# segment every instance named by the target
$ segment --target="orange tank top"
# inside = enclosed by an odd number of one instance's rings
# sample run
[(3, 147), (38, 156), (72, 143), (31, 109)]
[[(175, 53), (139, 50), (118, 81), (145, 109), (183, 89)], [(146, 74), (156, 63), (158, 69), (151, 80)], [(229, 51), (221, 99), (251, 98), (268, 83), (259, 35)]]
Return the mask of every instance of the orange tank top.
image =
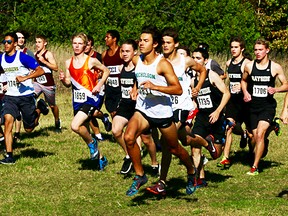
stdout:
[(81, 68), (74, 68), (73, 63), (74, 58), (72, 57), (69, 67), (70, 76), (79, 84), (90, 91), (97, 85), (98, 81), (98, 73), (94, 72), (94, 71), (89, 69), (88, 64), (90, 57), (91, 56), (88, 56), (84, 64)]

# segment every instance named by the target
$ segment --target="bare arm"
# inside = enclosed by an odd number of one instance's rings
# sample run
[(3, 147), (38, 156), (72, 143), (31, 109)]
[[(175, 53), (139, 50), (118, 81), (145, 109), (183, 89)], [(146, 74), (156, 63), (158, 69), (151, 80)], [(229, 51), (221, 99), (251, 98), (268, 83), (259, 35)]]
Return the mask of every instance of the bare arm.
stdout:
[(102, 76), (100, 81), (99, 79), (99, 81), (95, 87), (93, 88), (92, 93), (99, 93), (101, 90), (101, 88), (105, 83), (110, 73), (109, 69), (102, 64), (97, 58), (90, 58), (91, 66), (91, 68), (95, 67), (101, 70), (102, 72)]
[(247, 102), (251, 101), (252, 98), (247, 89), (248, 83), (247, 84), (248, 78), (252, 69), (253, 62), (250, 62), (245, 65), (241, 81), (241, 88), (244, 95), (244, 98), (243, 98), (245, 102)]
[(277, 87), (268, 87), (268, 90), (269, 94), (273, 94), (279, 92), (283, 92), (288, 91), (288, 84), (283, 70), (281, 66), (278, 64), (274, 62), (272, 62), (272, 67), (271, 65), (272, 71), (272, 75), (278, 76), (277, 77), (280, 81), (281, 82), (281, 86)]
[(58, 71), (58, 67), (55, 59), (53, 54), (49, 51), (48, 51), (45, 56), (47, 60), (44, 59), (43, 56), (39, 55), (38, 57), (39, 61), (40, 61), (52, 70), (57, 71)]
[(17, 76), (16, 79), (17, 82), (22, 82), (28, 79), (30, 79), (38, 77), (44, 74), (45, 73), (43, 69), (39, 66), (33, 71), (35, 72), (31, 73), (30, 73), (26, 76)]
[(227, 87), (221, 78), (216, 72), (212, 71), (210, 71), (209, 74), (209, 78), (210, 82), (214, 85), (223, 93), (221, 101), (219, 105), (215, 111), (211, 113), (209, 117), (210, 117), (209, 122), (211, 123), (215, 123), (219, 118), (220, 113), (221, 113), (228, 102), (230, 98), (230, 93)]
[(68, 88), (69, 87), (71, 86), (71, 78), (69, 70), (69, 66), (71, 62), (72, 59), (70, 59), (66, 61), (65, 64), (66, 69), (65, 72), (64, 72), (60, 70), (59, 77), (60, 80), (64, 86)]
[(142, 83), (140, 83), (145, 89), (149, 89), (158, 91), (164, 93), (172, 95), (180, 95), (183, 93), (182, 88), (176, 75), (171, 64), (165, 59), (161, 59), (157, 66), (157, 73), (160, 75), (164, 76), (167, 82), (167, 86), (161, 86), (155, 85), (149, 81), (146, 81)]
[(206, 77), (207, 77), (207, 71), (205, 67), (200, 65), (201, 64), (196, 63), (191, 57), (187, 57), (185, 58), (186, 64), (186, 68), (190, 67), (195, 71), (199, 73), (199, 80), (197, 85), (193, 88), (192, 89), (192, 95), (193, 97), (197, 97), (200, 90), (204, 82)]

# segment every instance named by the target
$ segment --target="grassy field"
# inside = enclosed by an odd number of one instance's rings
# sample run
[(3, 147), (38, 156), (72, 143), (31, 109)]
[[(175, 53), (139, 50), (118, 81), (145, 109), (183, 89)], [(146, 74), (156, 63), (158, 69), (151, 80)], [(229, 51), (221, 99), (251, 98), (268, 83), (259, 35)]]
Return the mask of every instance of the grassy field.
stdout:
[[(239, 149), (239, 137), (234, 137), (231, 157), (233, 164), (229, 170), (221, 170), (215, 166), (217, 161), (208, 160), (206, 178), (208, 182), (208, 187), (197, 190), (193, 195), (186, 195), (185, 191), (186, 179), (186, 174), (184, 166), (180, 164), (178, 158), (173, 158), (168, 177), (168, 193), (166, 199), (161, 199), (146, 193), (144, 188), (157, 181), (156, 177), (151, 177), (150, 159), (147, 155), (142, 158), (148, 178), (148, 182), (135, 197), (128, 197), (124, 194), (132, 182), (132, 175), (125, 178), (118, 173), (122, 165), (123, 154), (118, 144), (113, 141), (110, 133), (106, 133), (101, 122), (102, 132), (106, 140), (100, 143), (100, 147), (103, 153), (109, 159), (109, 164), (103, 172), (97, 171), (95, 162), (89, 160), (89, 151), (80, 137), (71, 131), (70, 124), (72, 118), (71, 91), (60, 85), (55, 73), (58, 90), (57, 101), (59, 106), (63, 129), (62, 133), (58, 134), (53, 131), (54, 121), (51, 111), (47, 116), (41, 117), (39, 126), (30, 135), (22, 133), (22, 141), (15, 146), (14, 154), (17, 161), (15, 165), (0, 165), (1, 184), (0, 203), (0, 215), (141, 215), (260, 215), (286, 215), (288, 211), (288, 183), (287, 179), (288, 175), (287, 140), (288, 135), (287, 126), (282, 125), (283, 134), (279, 138), (272, 132), (270, 136), (270, 147), (268, 155), (262, 160), (260, 167), (262, 172), (257, 176), (251, 176), (245, 175), (250, 167), (247, 157), (248, 149)], [(69, 57), (71, 51), (55, 48), (56, 57), (62, 68), (64, 60)], [(279, 104), (277, 114), (279, 115), (284, 95), (279, 93), (276, 97)], [(161, 153), (156, 154), (160, 162)], [(209, 155), (207, 151), (203, 150), (204, 154)]]

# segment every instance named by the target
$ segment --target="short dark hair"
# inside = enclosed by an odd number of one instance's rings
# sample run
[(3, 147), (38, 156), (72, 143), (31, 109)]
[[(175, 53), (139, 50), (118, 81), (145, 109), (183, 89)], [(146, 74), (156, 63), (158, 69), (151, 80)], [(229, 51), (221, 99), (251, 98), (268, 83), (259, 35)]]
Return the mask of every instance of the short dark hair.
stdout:
[(39, 34), (35, 36), (35, 38), (39, 38), (46, 42), (48, 42), (48, 41), (46, 37), (47, 36), (41, 35), (43, 34)]
[(116, 38), (116, 43), (118, 43), (120, 39), (120, 35), (118, 31), (116, 30), (108, 30), (106, 33), (111, 35), (113, 37), (111, 38)]
[(202, 48), (198, 48), (200, 47), (196, 48), (196, 49), (192, 51), (195, 52), (200, 52), (202, 55), (204, 59), (209, 59), (209, 54), (207, 50)]
[(172, 37), (175, 43), (178, 43), (179, 41), (179, 35), (177, 30), (171, 27), (167, 27), (163, 29), (162, 32), (162, 37), (167, 36)]
[(153, 43), (158, 43), (158, 46), (156, 47), (156, 51), (160, 51), (162, 43), (162, 39), (161, 34), (157, 27), (156, 26), (152, 26), (148, 25), (150, 26), (144, 26), (142, 29), (141, 34), (145, 33), (150, 34), (151, 34), (153, 39)]
[(4, 37), (10, 36), (11, 37), (15, 40), (13, 41), (16, 42), (18, 41), (18, 38), (16, 32), (9, 32), (5, 34)]
[(177, 51), (178, 49), (182, 49), (186, 51), (187, 55), (188, 56), (192, 55), (191, 54), (190, 48), (188, 46), (184, 45), (180, 45), (177, 47)]
[(91, 46), (94, 46), (94, 40), (93, 36), (89, 35), (87, 35), (88, 41), (92, 42), (91, 43)]
[(133, 39), (129, 39), (125, 40), (122, 44), (123, 46), (123, 44), (127, 44), (132, 45), (133, 49), (136, 50), (138, 49), (138, 45), (136, 41)]
[(238, 42), (240, 44), (240, 48), (245, 49), (246, 46), (245, 41), (241, 36), (235, 36), (231, 38), (230, 41), (230, 46), (232, 42)]

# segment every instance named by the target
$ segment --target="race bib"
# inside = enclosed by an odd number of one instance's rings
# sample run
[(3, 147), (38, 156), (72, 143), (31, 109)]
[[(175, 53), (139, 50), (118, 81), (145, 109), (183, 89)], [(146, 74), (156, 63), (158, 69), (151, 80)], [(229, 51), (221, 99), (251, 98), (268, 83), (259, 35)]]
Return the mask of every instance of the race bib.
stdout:
[(213, 107), (212, 101), (210, 95), (205, 95), (203, 96), (198, 96), (197, 99), (199, 106), (200, 109), (211, 108)]
[(233, 94), (238, 94), (241, 90), (241, 86), (240, 82), (230, 82), (230, 93)]
[(258, 85), (254, 85), (253, 88), (253, 96), (256, 97), (267, 97), (268, 95), (268, 86)]
[(119, 85), (119, 78), (117, 77), (108, 77), (107, 81), (107, 85), (113, 87), (118, 87)]
[(123, 87), (122, 85), (121, 89), (122, 93), (122, 98), (126, 98), (129, 99), (130, 97), (130, 92), (132, 88), (133, 87)]
[(144, 96), (148, 96), (146, 95), (151, 94), (151, 90), (146, 88), (146, 89), (142, 86), (140, 86), (139, 89), (139, 94), (143, 95)]
[(38, 83), (43, 84), (47, 83), (47, 80), (45, 75), (44, 75), (37, 77), (36, 80)]
[(83, 103), (87, 101), (87, 96), (85, 92), (80, 90), (73, 90), (73, 96), (74, 96), (73, 98), (74, 102), (81, 103)]
[(7, 85), (8, 89), (18, 89), (18, 88), (20, 84), (21, 83), (17, 83), (16, 79), (12, 79), (14, 80), (9, 80), (7, 81)]
[(178, 104), (179, 100), (178, 101), (178, 96), (174, 95), (171, 95), (171, 98), (172, 104)]

